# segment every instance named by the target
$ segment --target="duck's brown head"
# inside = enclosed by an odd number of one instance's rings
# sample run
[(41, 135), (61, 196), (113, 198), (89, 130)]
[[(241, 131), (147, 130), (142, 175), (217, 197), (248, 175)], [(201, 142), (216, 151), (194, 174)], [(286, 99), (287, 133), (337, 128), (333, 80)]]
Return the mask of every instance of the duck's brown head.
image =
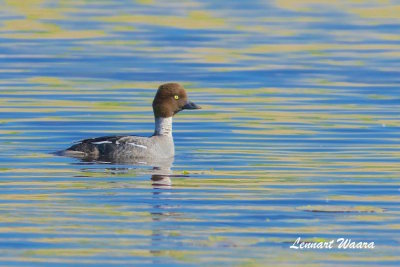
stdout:
[(180, 84), (176, 83), (167, 83), (160, 86), (159, 87), (152, 104), (155, 117), (165, 117), (163, 118), (171, 117), (180, 111), (186, 109), (200, 109), (200, 107), (194, 103), (189, 101), (185, 89)]

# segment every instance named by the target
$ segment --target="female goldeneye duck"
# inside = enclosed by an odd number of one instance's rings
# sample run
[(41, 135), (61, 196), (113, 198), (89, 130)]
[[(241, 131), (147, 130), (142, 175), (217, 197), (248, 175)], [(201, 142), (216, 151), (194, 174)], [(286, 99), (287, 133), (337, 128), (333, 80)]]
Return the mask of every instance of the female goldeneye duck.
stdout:
[(166, 83), (159, 87), (152, 103), (155, 120), (155, 130), (153, 135), (149, 137), (133, 136), (107, 136), (82, 140), (78, 143), (65, 150), (62, 154), (68, 156), (76, 157), (88, 160), (94, 160), (116, 162), (139, 161), (144, 158), (154, 160), (165, 159), (173, 157), (175, 152), (172, 134), (172, 117), (177, 113), (185, 109), (200, 109), (200, 107), (194, 103), (189, 101), (185, 90), (179, 83)]

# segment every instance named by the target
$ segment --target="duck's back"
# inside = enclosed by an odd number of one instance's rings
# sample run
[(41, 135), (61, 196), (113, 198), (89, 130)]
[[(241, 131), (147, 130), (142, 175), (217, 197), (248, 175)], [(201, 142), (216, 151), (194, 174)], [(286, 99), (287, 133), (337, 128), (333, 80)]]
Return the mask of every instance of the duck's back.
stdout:
[(103, 137), (87, 139), (83, 140), (64, 151), (65, 155), (76, 157), (89, 160), (96, 160), (116, 162), (125, 162), (138, 161), (141, 159), (160, 159), (172, 157), (174, 156), (174, 146), (172, 136), (154, 136), (150, 137), (130, 136), (105, 136)]

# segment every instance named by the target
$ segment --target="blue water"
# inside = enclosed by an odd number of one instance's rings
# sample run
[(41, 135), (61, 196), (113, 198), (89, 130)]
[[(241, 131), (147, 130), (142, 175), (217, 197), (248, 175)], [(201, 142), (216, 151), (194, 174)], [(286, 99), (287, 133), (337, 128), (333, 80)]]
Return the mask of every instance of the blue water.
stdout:
[[(400, 196), (400, 93), (400, 13), (397, 1), (382, 2), (336, 1), (324, 4), (313, 1), (150, 1), (57, 1), (40, 0), (36, 1), (3, 1), (0, 16), (0, 264), (4, 266), (221, 266), (317, 265), (376, 266), (396, 266), (399, 262)], [(204, 109), (179, 113), (174, 119), (175, 158), (168, 175), (145, 164), (107, 164), (57, 156), (51, 153), (66, 148), (80, 139), (115, 134), (152, 135), (154, 126), (151, 103), (158, 86), (170, 80), (183, 84), (192, 100)], [(296, 250), (289, 248), (298, 237), (307, 242), (326, 242), (343, 237), (359, 242), (374, 242), (375, 249)]]

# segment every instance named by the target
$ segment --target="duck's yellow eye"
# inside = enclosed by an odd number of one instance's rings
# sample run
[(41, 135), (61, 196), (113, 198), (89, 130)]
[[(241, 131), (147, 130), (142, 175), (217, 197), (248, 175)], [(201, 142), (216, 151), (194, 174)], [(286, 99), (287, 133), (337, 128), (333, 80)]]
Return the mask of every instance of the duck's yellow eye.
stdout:
[(176, 95), (173, 97), (177, 100), (180, 98), (178, 97), (180, 96)]

